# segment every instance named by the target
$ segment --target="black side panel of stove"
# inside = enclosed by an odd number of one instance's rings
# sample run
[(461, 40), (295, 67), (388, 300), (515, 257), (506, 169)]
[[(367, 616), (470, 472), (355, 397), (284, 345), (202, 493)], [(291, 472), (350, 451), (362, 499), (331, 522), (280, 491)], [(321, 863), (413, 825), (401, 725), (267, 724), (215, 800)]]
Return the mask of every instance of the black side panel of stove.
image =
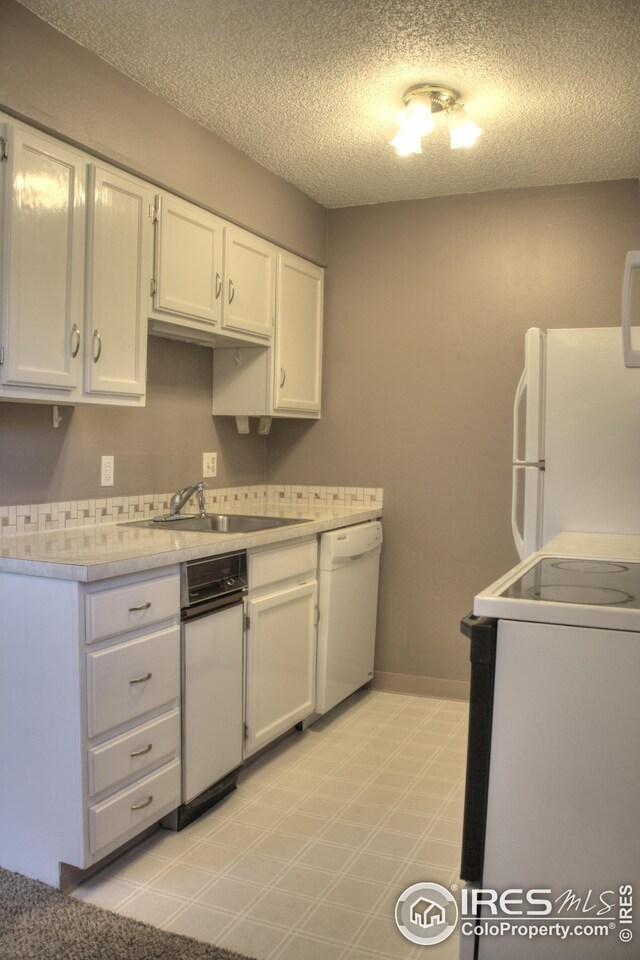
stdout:
[(483, 875), (492, 729), (497, 633), (497, 620), (470, 614), (461, 621), (461, 630), (470, 640), (471, 679), (467, 762), (461, 868), (461, 879), (470, 882), (481, 882)]

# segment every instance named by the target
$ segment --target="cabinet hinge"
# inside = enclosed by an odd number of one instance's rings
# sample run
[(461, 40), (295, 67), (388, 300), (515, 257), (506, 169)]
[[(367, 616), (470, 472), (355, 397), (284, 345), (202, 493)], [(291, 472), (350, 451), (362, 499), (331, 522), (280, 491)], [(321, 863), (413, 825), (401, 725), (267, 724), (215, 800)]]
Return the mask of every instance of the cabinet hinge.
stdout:
[(151, 278), (150, 283), (150, 293), (152, 297), (156, 294), (157, 288), (156, 282), (154, 278)]
[(150, 220), (154, 223), (158, 222), (160, 215), (158, 206), (149, 204), (149, 212)]
[(3, 365), (4, 363), (4, 347), (0, 347), (0, 365)]
[(0, 162), (7, 160), (9, 155), (8, 146), (8, 140), (4, 137), (0, 137)]
[(251, 622), (250, 616), (245, 614), (244, 617), (244, 629), (249, 631)]
[(248, 740), (248, 735), (249, 737), (248, 731), (248, 727), (246, 723), (244, 723), (243, 726), (243, 737), (245, 741)]

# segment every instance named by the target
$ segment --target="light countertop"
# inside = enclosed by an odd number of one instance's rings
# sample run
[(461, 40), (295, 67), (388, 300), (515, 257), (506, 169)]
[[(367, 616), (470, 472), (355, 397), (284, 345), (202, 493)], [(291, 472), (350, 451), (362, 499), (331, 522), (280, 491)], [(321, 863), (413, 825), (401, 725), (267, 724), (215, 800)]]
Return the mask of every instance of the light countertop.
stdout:
[(163, 526), (151, 529), (128, 523), (95, 525), (24, 534), (6, 535), (0, 538), (0, 573), (7, 573), (88, 582), (170, 565), (184, 561), (246, 548), (267, 545), (319, 534), (323, 531), (379, 518), (383, 508), (364, 509), (360, 506), (346, 507), (295, 507), (288, 505), (281, 508), (268, 507), (260, 511), (261, 516), (280, 516), (306, 520), (296, 524), (244, 534), (181, 531)]

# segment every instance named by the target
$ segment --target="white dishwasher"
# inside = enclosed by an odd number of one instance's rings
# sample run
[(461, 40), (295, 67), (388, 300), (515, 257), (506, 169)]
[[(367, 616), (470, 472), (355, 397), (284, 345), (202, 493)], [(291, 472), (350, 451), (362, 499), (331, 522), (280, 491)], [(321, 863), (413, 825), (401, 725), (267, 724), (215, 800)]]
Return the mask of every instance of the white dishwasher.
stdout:
[(380, 554), (382, 542), (382, 528), (379, 520), (326, 532), (320, 539), (319, 568), (319, 604), (316, 697), (316, 714), (323, 714), (372, 679), (374, 658)]

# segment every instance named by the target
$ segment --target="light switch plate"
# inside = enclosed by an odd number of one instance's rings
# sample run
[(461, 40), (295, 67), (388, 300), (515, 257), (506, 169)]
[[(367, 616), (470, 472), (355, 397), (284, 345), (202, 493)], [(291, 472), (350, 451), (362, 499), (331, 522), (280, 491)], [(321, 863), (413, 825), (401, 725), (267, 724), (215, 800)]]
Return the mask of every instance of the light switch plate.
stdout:
[(202, 474), (203, 478), (214, 478), (217, 474), (217, 452), (210, 452), (208, 453), (203, 453), (203, 470)]

